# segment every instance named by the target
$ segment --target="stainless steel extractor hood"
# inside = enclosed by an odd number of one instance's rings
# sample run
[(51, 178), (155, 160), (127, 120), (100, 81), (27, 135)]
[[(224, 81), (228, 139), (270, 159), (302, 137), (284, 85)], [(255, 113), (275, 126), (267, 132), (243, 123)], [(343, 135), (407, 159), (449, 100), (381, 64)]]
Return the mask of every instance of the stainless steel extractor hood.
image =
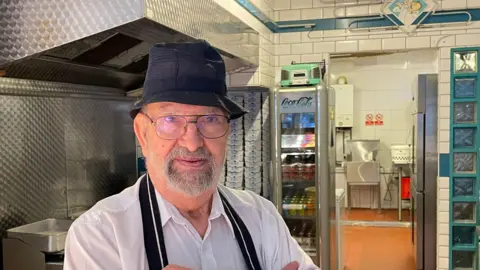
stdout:
[(211, 0), (57, 0), (1, 0), (0, 5), (0, 76), (15, 78), (93, 85), (119, 88), (129, 90), (141, 87), (148, 62), (148, 53), (151, 46), (157, 42), (188, 41), (196, 39), (205, 39), (221, 52), (227, 67), (227, 72), (232, 72), (247, 68), (258, 66), (258, 33), (216, 3)]

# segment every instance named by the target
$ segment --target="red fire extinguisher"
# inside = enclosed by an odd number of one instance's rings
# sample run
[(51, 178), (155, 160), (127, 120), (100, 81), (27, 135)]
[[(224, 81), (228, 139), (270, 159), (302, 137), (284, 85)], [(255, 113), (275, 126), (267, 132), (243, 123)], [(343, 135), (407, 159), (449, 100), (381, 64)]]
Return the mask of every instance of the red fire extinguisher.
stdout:
[(410, 199), (410, 177), (402, 177), (401, 180), (401, 195), (402, 199), (406, 200)]

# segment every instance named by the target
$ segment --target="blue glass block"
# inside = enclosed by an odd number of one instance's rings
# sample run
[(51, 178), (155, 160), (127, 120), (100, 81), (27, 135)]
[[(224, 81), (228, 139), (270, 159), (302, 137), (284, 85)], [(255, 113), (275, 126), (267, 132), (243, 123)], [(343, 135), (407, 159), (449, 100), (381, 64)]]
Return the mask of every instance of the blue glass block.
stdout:
[(468, 78), (464, 79), (455, 79), (455, 98), (474, 98), (476, 95), (476, 87), (475, 89), (476, 84), (475, 79), (471, 78)]
[(476, 169), (475, 163), (476, 159), (475, 153), (454, 153), (453, 156), (453, 161), (454, 171), (458, 173), (473, 173), (477, 170)]
[(457, 123), (476, 123), (476, 104), (472, 102), (457, 102), (455, 103), (454, 104), (454, 122)]
[(470, 202), (454, 202), (453, 205), (453, 219), (455, 222), (462, 223), (475, 223), (475, 205), (477, 204)]
[(456, 196), (474, 196), (474, 194), (475, 178), (454, 178), (454, 188), (453, 195)]
[(453, 255), (452, 262), (453, 270), (474, 270), (475, 262), (475, 252), (473, 251), (452, 251), (452, 257)]
[(475, 227), (470, 227), (464, 226), (460, 227), (456, 226), (454, 227), (453, 228), (453, 238), (452, 236), (453, 245), (474, 245), (475, 241)]
[(455, 128), (454, 131), (454, 146), (455, 148), (468, 147), (473, 147), (475, 143), (476, 128)]

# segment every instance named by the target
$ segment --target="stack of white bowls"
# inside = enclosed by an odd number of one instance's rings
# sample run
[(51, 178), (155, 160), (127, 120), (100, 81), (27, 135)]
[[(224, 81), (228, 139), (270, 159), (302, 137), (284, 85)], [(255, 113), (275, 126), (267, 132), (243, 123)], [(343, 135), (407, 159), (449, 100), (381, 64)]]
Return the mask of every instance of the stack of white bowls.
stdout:
[[(226, 160), (226, 177), (225, 186), (236, 189), (242, 189), (243, 185), (244, 173), (244, 152), (243, 148), (244, 142), (244, 134), (243, 119), (239, 118), (231, 121), (231, 130), (228, 141)], [(230, 96), (234, 101), (241, 105), (244, 104), (244, 95), (242, 94), (240, 95), (234, 95)]]
[(270, 112), (269, 93), (262, 93), (262, 98), (261, 113), (262, 117), (261, 121), (262, 125), (262, 131), (261, 152), (263, 164), (262, 173), (262, 195), (267, 198), (271, 197), (270, 196), (270, 180), (269, 176), (270, 172), (270, 162), (271, 158), (270, 153), (271, 136), (270, 123)]
[(261, 93), (257, 92), (250, 92), (245, 94), (245, 107), (250, 113), (244, 116), (245, 134), (245, 167), (244, 171), (245, 175), (245, 189), (252, 191), (258, 194), (261, 194), (262, 188), (262, 154), (261, 150), (262, 144), (262, 127), (261, 104)]

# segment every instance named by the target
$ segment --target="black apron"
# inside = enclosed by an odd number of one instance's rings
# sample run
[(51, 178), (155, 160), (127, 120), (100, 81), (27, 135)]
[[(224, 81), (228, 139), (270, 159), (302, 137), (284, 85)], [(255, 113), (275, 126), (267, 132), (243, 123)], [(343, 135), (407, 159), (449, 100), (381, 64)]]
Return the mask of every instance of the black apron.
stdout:
[[(158, 270), (162, 269), (168, 265), (168, 258), (165, 246), (160, 212), (155, 194), (154, 187), (148, 176), (141, 179), (139, 195), (142, 216), (144, 237), (144, 243), (147, 255), (149, 270)], [(243, 222), (221, 192), (219, 191), (221, 200), (226, 213), (233, 227), (235, 237), (240, 248), (248, 270), (261, 270), (260, 265), (251, 235)]]

